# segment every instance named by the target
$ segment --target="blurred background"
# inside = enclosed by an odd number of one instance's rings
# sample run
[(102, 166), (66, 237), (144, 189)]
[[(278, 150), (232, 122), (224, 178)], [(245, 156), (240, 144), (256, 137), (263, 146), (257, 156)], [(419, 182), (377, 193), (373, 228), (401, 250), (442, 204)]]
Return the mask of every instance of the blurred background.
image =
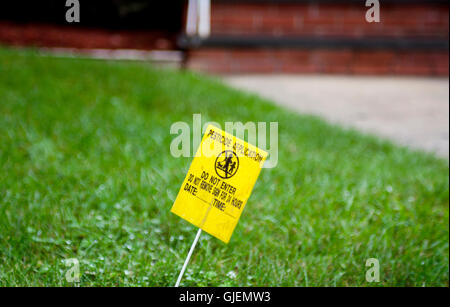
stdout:
[[(75, 258), (80, 261), (81, 286), (173, 286), (194, 237), (194, 228), (169, 212), (192, 158), (174, 158), (170, 149), (178, 136), (170, 133), (174, 123), (185, 121), (189, 135), (194, 134), (193, 114), (201, 114), (202, 123), (249, 122), (278, 122), (276, 149), (280, 152), (277, 167), (262, 171), (252, 195), (228, 246), (203, 234), (182, 283), (188, 286), (449, 286), (449, 73), (448, 50), (449, 22), (448, 1), (391, 0), (369, 1), (258, 0), (110, 1), (79, 0), (3, 1), (0, 8), (0, 286), (60, 286), (76, 284), (68, 279), (66, 261)], [(368, 258), (380, 259), (381, 284), (371, 284), (366, 276)], [(380, 3), (378, 23), (375, 19), (376, 3)], [(78, 2), (79, 23), (75, 12)]]
[(64, 0), (34, 1), (26, 5), (16, 1), (4, 1), (0, 14), (0, 43), (8, 45), (54, 47), (183, 51), (186, 66), (193, 69), (216, 73), (330, 73), (353, 74), (400, 74), (430, 76), (435, 75), (448, 76), (448, 1), (434, 0), (385, 0), (380, 2), (380, 22), (367, 22), (365, 16), (368, 9), (364, 1), (290, 0), (221, 0), (205, 1), (201, 0), (181, 1), (120, 0), (110, 1), (80, 1), (80, 22), (67, 23), (65, 16), (68, 9)]
[(448, 57), (449, 20), (448, 1), (434, 0), (380, 0), (379, 22), (367, 22), (366, 15), (371, 6), (366, 6), (366, 1), (288, 0), (220, 0), (152, 1), (148, 0), (80, 1), (80, 21), (68, 23), (66, 13), (70, 8), (64, 0), (46, 0), (23, 4), (17, 1), (5, 1), (0, 12), (0, 44), (19, 47), (33, 47), (60, 55), (87, 56), (96, 58), (141, 60), (220, 75), (226, 83), (239, 88), (254, 92), (300, 112), (317, 114), (331, 120), (390, 138), (403, 144), (435, 152), (448, 158)]

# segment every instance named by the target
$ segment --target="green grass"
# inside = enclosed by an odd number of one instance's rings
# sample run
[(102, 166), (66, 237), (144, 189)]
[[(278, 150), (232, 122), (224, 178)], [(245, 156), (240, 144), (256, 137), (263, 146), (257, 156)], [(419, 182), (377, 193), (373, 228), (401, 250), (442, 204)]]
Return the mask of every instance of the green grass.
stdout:
[[(170, 155), (170, 125), (177, 121), (192, 122), (192, 113), (201, 113), (203, 121), (242, 121), (279, 121), (279, 163), (275, 169), (263, 169), (230, 243), (226, 245), (204, 233), (183, 279), (183, 285), (198, 286), (389, 286), (449, 286), (449, 162), (428, 154), (399, 147), (385, 141), (331, 125), (315, 117), (294, 114), (258, 97), (228, 88), (216, 80), (191, 73), (155, 69), (146, 64), (41, 57), (30, 51), (22, 52), (0, 49), (0, 286), (66, 286), (64, 258), (78, 258), (81, 265), (81, 286), (173, 286), (197, 230), (188, 223), (169, 212), (190, 163), (191, 158), (175, 158)], [(379, 258), (381, 283), (366, 283), (367, 258)]]

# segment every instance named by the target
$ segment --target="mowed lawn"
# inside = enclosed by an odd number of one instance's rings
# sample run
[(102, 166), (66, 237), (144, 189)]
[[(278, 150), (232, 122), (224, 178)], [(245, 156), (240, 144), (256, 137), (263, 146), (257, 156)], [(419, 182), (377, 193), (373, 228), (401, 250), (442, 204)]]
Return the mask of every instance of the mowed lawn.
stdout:
[[(188, 286), (449, 286), (449, 163), (429, 154), (410, 150), (370, 136), (328, 124), (319, 118), (294, 114), (256, 96), (230, 89), (214, 79), (187, 72), (154, 69), (148, 64), (40, 57), (31, 51), (23, 52), (0, 49), (0, 286), (67, 286), (65, 259), (76, 258), (80, 261), (81, 286), (173, 286), (196, 232), (195, 227), (169, 212), (192, 158), (174, 158), (170, 153), (170, 143), (176, 135), (170, 135), (170, 124), (179, 121), (192, 122), (192, 113), (201, 113), (203, 121), (279, 122), (279, 163), (275, 169), (263, 169), (229, 244), (225, 244), (204, 232), (181, 284)], [(378, 258), (380, 265), (380, 283), (368, 283), (365, 278), (367, 258)]]

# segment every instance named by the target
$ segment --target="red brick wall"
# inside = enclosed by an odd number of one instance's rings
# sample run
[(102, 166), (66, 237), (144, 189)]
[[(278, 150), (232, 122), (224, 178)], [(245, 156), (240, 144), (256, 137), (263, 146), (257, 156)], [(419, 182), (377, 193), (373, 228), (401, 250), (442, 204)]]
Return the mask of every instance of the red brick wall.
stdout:
[(356, 3), (349, 4), (311, 3), (293, 3), (289, 4), (259, 3), (228, 4), (223, 2), (213, 3), (211, 10), (211, 34), (264, 35), (281, 36), (285, 35), (306, 36), (334, 36), (357, 37), (379, 36), (398, 37), (449, 37), (449, 16), (448, 5), (431, 4), (427, 5), (419, 4), (408, 5), (402, 4), (384, 4), (380, 1), (381, 23), (369, 23), (365, 21), (365, 14), (367, 9), (364, 5), (365, 1), (362, 0), (360, 4)]
[(127, 30), (117, 31), (70, 26), (63, 26), (47, 24), (18, 24), (4, 21), (0, 21), (0, 44), (17, 46), (56, 47), (62, 47), (86, 49), (98, 48), (113, 49), (171, 49), (175, 48), (175, 36), (155, 31), (133, 31)]
[[(289, 3), (276, 4), (266, 1), (251, 3), (228, 3), (224, 1), (212, 2), (211, 13), (211, 36), (244, 36), (323, 38), (369, 39), (377, 38), (396, 39), (449, 40), (449, 17), (448, 4), (425, 3), (407, 4), (392, 3), (386, 4), (380, 1), (381, 23), (369, 23), (364, 19), (368, 8), (362, 3), (354, 2), (347, 4), (343, 2)], [(321, 48), (286, 48), (282, 49), (272, 48), (236, 48), (224, 46), (220, 48), (209, 48), (203, 47), (189, 50), (187, 54), (187, 66), (192, 69), (214, 73), (320, 73), (367, 74), (432, 75), (445, 76), (449, 74), (448, 50), (432, 50), (386, 48), (381, 50), (340, 48), (325, 49)]]
[(322, 49), (303, 50), (293, 49), (201, 49), (188, 51), (188, 68), (196, 70), (222, 74), (237, 73), (325, 73), (348, 74), (389, 74), (412, 75), (429, 75), (444, 76), (449, 74), (449, 61), (448, 52), (442, 51), (379, 51), (330, 50)]

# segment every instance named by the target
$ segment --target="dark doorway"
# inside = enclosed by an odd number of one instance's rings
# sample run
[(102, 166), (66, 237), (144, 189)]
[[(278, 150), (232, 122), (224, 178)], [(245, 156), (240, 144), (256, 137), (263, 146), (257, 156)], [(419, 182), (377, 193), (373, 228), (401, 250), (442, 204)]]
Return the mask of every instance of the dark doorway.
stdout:
[(185, 1), (127, 0), (79, 0), (80, 6), (80, 23), (67, 23), (65, 14), (70, 7), (66, 7), (66, 0), (28, 1), (5, 1), (0, 11), (0, 42), (8, 40), (15, 45), (37, 45), (87, 48), (126, 48), (149, 49), (176, 49), (176, 36), (182, 31), (183, 16)]

